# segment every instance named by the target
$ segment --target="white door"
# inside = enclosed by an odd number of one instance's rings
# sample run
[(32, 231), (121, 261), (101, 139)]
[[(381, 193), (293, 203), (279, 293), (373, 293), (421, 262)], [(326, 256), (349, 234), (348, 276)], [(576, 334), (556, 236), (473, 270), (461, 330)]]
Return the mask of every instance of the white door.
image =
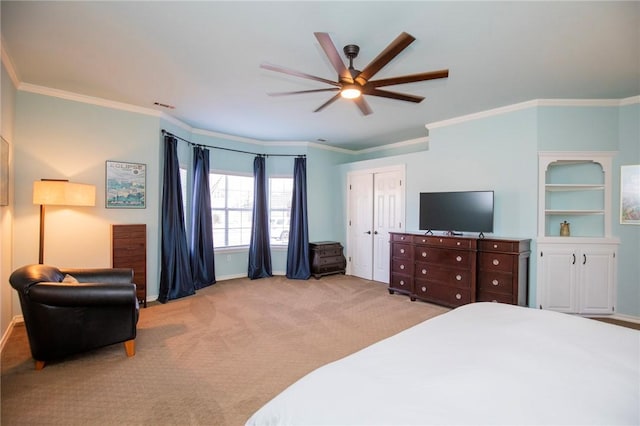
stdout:
[(568, 247), (544, 246), (540, 245), (539, 248), (541, 254), (538, 260), (541, 289), (542, 296), (539, 302), (542, 308), (552, 310), (563, 312), (573, 313), (577, 312), (577, 278), (576, 274), (579, 263), (578, 256), (572, 247)]
[(367, 174), (355, 174), (350, 176), (349, 183), (349, 219), (348, 223), (349, 235), (349, 256), (351, 270), (351, 274), (366, 279), (372, 279), (373, 227), (373, 216), (372, 212), (373, 198), (373, 174), (365, 173)]
[(580, 292), (581, 300), (580, 313), (593, 314), (609, 314), (613, 313), (614, 299), (613, 283), (615, 282), (615, 249), (607, 246), (601, 247), (595, 246), (590, 248), (585, 248), (581, 254), (579, 259), (581, 268), (580, 280), (581, 284)]
[(373, 280), (386, 283), (389, 283), (390, 252), (389, 232), (398, 232), (403, 229), (404, 221), (404, 217), (403, 212), (404, 208), (403, 198), (402, 173), (398, 171), (392, 171), (388, 172), (374, 173), (374, 225), (373, 232), (374, 236), (373, 259)]
[(363, 278), (388, 283), (390, 258), (389, 232), (398, 232), (404, 230), (404, 169), (394, 168), (350, 174), (349, 176), (348, 251), (350, 270), (350, 274)]

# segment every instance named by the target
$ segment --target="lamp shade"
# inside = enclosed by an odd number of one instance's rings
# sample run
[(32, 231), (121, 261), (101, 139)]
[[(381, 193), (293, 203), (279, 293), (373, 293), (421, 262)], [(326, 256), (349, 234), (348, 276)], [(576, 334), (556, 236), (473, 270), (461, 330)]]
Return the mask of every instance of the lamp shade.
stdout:
[(95, 185), (74, 183), (63, 180), (43, 180), (39, 181), (35, 181), (33, 187), (33, 203), (43, 205), (85, 206), (95, 206)]

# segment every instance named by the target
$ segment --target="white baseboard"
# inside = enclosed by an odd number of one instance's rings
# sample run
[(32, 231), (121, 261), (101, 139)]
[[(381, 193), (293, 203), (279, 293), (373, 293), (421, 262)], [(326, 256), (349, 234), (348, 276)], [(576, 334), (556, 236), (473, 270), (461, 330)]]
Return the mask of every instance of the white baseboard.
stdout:
[(19, 324), (24, 323), (24, 319), (22, 315), (18, 315), (13, 317), (10, 323), (2, 337), (0, 341), (0, 352), (3, 351), (11, 333), (16, 325)]
[(640, 317), (633, 316), (629, 315), (616, 313), (609, 317), (611, 318), (624, 321), (629, 322), (640, 324)]

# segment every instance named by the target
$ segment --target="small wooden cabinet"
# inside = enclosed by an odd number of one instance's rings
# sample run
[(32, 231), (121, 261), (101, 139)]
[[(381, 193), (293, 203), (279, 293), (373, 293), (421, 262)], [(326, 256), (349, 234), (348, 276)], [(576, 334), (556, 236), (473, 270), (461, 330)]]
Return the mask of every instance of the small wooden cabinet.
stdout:
[(309, 243), (310, 251), (310, 260), (311, 274), (318, 280), (321, 276), (339, 273), (344, 274), (346, 270), (346, 260), (343, 251), (343, 247), (340, 243), (331, 241), (324, 241)]
[(134, 272), (134, 280), (137, 290), (137, 297), (140, 304), (146, 308), (146, 301), (147, 297), (146, 292), (147, 287), (146, 276), (146, 224), (131, 224), (122, 225), (114, 224), (112, 227), (112, 266), (115, 268), (131, 268)]
[(390, 233), (390, 275), (389, 294), (399, 293), (409, 295), (412, 301), (418, 299), (451, 307), (455, 307), (477, 301), (492, 301), (527, 306), (530, 240), (510, 239), (483, 239), (471, 237), (460, 237)]

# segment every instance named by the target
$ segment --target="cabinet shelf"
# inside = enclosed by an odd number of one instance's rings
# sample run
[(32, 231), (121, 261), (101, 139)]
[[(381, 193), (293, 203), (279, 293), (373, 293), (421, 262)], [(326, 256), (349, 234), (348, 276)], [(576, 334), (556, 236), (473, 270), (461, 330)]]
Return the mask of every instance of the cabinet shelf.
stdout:
[(579, 191), (600, 190), (604, 190), (604, 185), (598, 184), (546, 184), (545, 187), (546, 191), (552, 192), (563, 191)]
[(604, 210), (564, 210), (554, 209), (552, 210), (545, 210), (545, 215), (602, 215), (606, 214)]

